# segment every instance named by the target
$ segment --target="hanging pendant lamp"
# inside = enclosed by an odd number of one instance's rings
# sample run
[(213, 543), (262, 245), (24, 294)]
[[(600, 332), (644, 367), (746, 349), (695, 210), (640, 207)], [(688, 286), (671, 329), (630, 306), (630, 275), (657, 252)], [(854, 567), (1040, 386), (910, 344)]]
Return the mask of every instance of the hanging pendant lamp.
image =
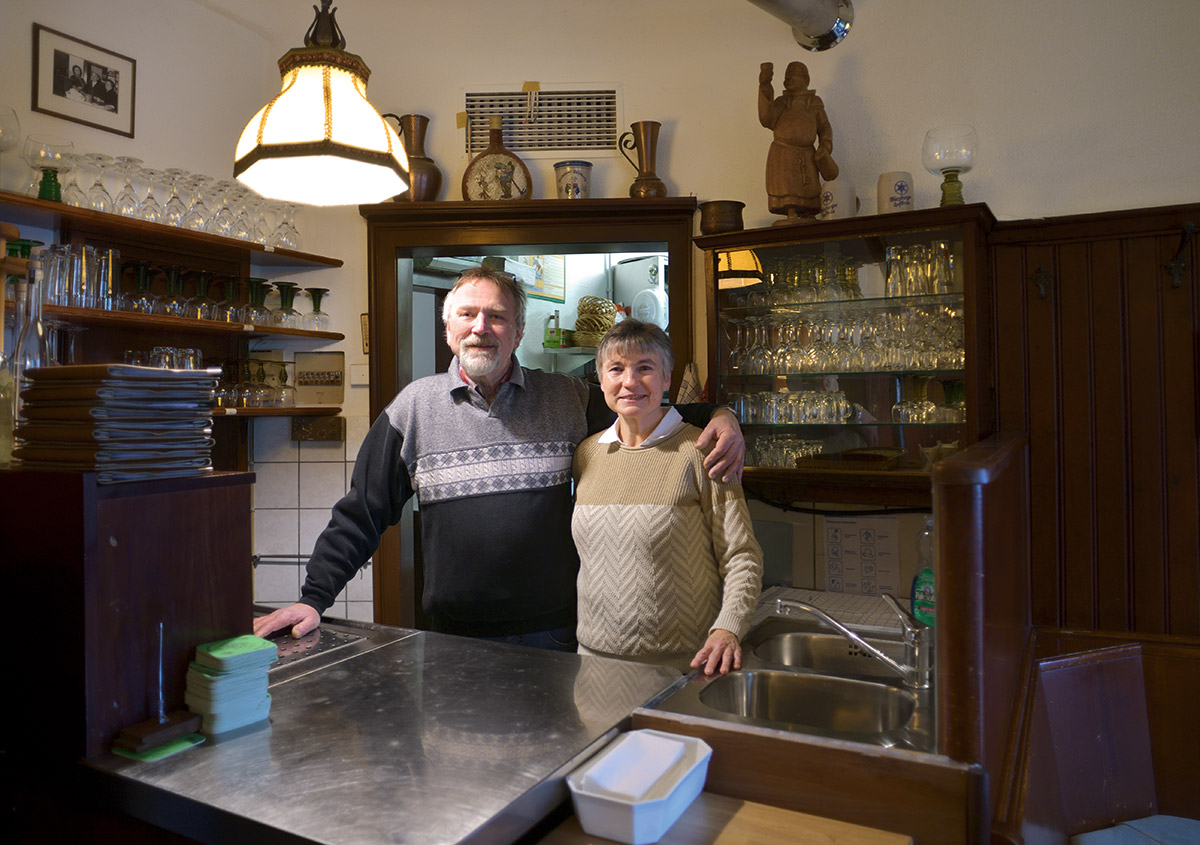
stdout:
[(345, 205), (381, 202), (408, 190), (408, 160), (398, 135), (367, 100), (366, 91), (370, 70), (359, 56), (344, 51), (345, 40), (330, 8), (332, 0), (324, 0), (304, 40), (305, 47), (290, 49), (278, 62), (282, 80), (281, 91), (251, 119), (241, 135), (235, 153), (234, 177), (262, 196), (292, 202), (322, 206)]

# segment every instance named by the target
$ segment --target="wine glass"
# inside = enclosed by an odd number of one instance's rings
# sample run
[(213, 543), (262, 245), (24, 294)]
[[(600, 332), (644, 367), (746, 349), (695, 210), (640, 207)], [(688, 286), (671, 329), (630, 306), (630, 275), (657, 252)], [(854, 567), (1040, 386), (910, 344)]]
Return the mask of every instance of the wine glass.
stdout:
[(5, 105), (0, 105), (0, 156), (6, 152), (10, 152), (18, 147), (21, 141), (20, 123), (14, 109)]
[(141, 159), (130, 156), (117, 156), (114, 161), (113, 169), (124, 177), (123, 185), (114, 202), (114, 209), (117, 214), (128, 217), (137, 217), (141, 203), (133, 182), (134, 173), (138, 171), (143, 163)]
[(954, 124), (929, 130), (925, 137), (922, 154), (923, 164), (931, 174), (943, 176), (941, 206), (962, 205), (964, 201), (958, 175), (973, 168), (978, 150), (978, 136), (973, 126), (962, 124)]
[(302, 318), (301, 328), (311, 331), (332, 331), (332, 320), (329, 315), (321, 310), (322, 298), (329, 290), (325, 288), (312, 287), (302, 289), (310, 296), (312, 303), (312, 310)]
[(113, 200), (104, 183), (104, 174), (106, 169), (110, 167), (113, 161), (112, 157), (106, 154), (93, 152), (87, 154), (83, 157), (85, 169), (96, 170), (96, 176), (92, 185), (88, 188), (86, 195), (89, 207), (94, 210), (107, 213), (112, 212), (113, 208)]
[(81, 164), (83, 159), (81, 155), (73, 153), (68, 156), (71, 163), (71, 169), (62, 190), (62, 200), (64, 204), (79, 208), (85, 208), (89, 207), (88, 199), (79, 182), (83, 168)]
[(51, 135), (29, 135), (26, 140), (24, 150), (25, 160), (33, 169), (41, 171), (42, 177), (38, 187), (38, 199), (61, 202), (61, 186), (58, 180), (58, 172), (68, 172), (71, 166), (70, 155), (73, 149), (73, 143), (68, 139)]
[(146, 183), (146, 195), (139, 203), (137, 215), (140, 219), (148, 222), (159, 223), (163, 222), (164, 212), (156, 197), (156, 189), (163, 178), (162, 172), (156, 169), (144, 168), (141, 172), (141, 177)]
[(170, 193), (163, 209), (163, 217), (162, 222), (168, 225), (176, 227), (182, 227), (187, 213), (187, 206), (179, 195), (180, 184), (187, 174), (185, 170), (178, 168), (168, 168), (162, 171), (163, 177), (170, 186)]

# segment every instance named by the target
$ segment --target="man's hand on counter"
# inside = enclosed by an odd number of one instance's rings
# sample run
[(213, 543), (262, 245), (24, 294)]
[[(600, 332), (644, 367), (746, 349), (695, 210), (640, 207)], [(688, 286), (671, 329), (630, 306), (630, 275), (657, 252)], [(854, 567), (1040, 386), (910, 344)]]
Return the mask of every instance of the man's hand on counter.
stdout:
[(276, 631), (291, 626), (291, 637), (298, 639), (317, 628), (320, 623), (320, 614), (309, 605), (298, 603), (278, 609), (267, 615), (255, 618), (253, 622), (253, 632), (255, 636), (265, 638)]
[(693, 668), (703, 668), (705, 675), (726, 674), (731, 670), (741, 669), (741, 647), (738, 638), (730, 631), (718, 628), (713, 630), (705, 644), (689, 664)]

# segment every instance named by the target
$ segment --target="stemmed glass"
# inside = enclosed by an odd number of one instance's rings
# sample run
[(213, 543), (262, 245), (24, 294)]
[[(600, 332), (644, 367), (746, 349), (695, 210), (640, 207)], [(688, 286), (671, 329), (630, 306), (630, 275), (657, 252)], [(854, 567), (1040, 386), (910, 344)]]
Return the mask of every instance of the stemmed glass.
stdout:
[(142, 170), (141, 177), (147, 182), (147, 189), (145, 197), (141, 200), (138, 210), (138, 217), (144, 221), (158, 223), (163, 222), (164, 211), (158, 202), (154, 191), (163, 177), (162, 171), (148, 168)]
[(121, 303), (121, 310), (137, 313), (148, 314), (153, 313), (155, 298), (150, 290), (149, 263), (142, 259), (128, 262), (134, 269), (135, 290), (128, 291), (123, 295)]
[(223, 299), (215, 304), (212, 310), (212, 319), (219, 322), (241, 323), (241, 307), (237, 302), (238, 287), (236, 278), (228, 277), (223, 281)]
[(262, 325), (270, 325), (272, 320), (271, 312), (264, 304), (265, 298), (270, 289), (270, 285), (265, 278), (248, 278), (249, 292), (249, 302), (242, 308), (240, 321), (245, 324)]
[(301, 322), (301, 315), (293, 306), (297, 286), (295, 282), (278, 281), (274, 283), (280, 295), (280, 307), (271, 312), (271, 321), (273, 325), (289, 328), (300, 328)]
[(279, 365), (278, 381), (278, 385), (275, 389), (276, 393), (275, 404), (278, 407), (294, 407), (296, 403), (295, 400), (295, 388), (287, 382), (287, 363), (282, 361)]
[(211, 212), (206, 202), (206, 197), (210, 194), (211, 186), (216, 180), (209, 176), (203, 175), (197, 175), (191, 179), (190, 184), (193, 194), (193, 201), (183, 220), (183, 227), (193, 231), (204, 232)]
[(213, 313), (216, 303), (209, 297), (208, 292), (211, 282), (212, 274), (209, 270), (199, 271), (195, 281), (195, 294), (185, 302), (183, 316), (194, 319), (213, 319)]
[(15, 149), (20, 145), (21, 137), (20, 123), (14, 109), (5, 105), (0, 105), (0, 156)]
[(206, 232), (220, 236), (229, 237), (234, 224), (234, 216), (230, 208), (230, 202), (236, 195), (241, 186), (233, 180), (221, 180), (212, 186), (214, 213), (210, 216), (206, 226)]
[(321, 310), (322, 299), (329, 289), (312, 287), (303, 289), (309, 294), (312, 301), (312, 311), (302, 318), (301, 327), (306, 330), (313, 331), (330, 331), (332, 327), (332, 319), (326, 313)]
[(185, 305), (187, 301), (182, 292), (182, 268), (178, 265), (172, 265), (165, 268), (167, 284), (167, 291), (155, 299), (152, 313), (157, 315), (174, 316), (181, 317), (185, 315)]
[(168, 168), (162, 171), (163, 176), (170, 188), (170, 194), (163, 208), (163, 217), (162, 222), (175, 227), (182, 227), (187, 213), (187, 206), (183, 201), (179, 193), (180, 183), (187, 174), (185, 170), (178, 168)]
[(42, 173), (37, 195), (39, 199), (61, 202), (61, 185), (57, 178), (60, 171), (65, 173), (70, 170), (73, 144), (69, 139), (51, 135), (31, 135), (27, 137), (24, 149), (25, 160), (34, 169)]
[(978, 150), (978, 136), (973, 126), (962, 124), (939, 127), (928, 131), (923, 144), (922, 161), (927, 170), (933, 174), (943, 176), (941, 206), (963, 205), (964, 201), (959, 175), (973, 168)]
[(96, 176), (93, 183), (86, 192), (88, 207), (94, 210), (107, 213), (112, 212), (113, 208), (113, 200), (104, 183), (104, 173), (113, 161), (112, 157), (106, 154), (93, 152), (83, 156), (85, 169), (92, 169), (96, 171)]
[(141, 159), (129, 156), (119, 156), (115, 158), (114, 169), (125, 177), (123, 185), (115, 200), (115, 210), (118, 215), (129, 217), (137, 217), (141, 203), (133, 183), (133, 176), (140, 168), (143, 163)]
[(79, 208), (84, 208), (89, 206), (86, 194), (79, 185), (80, 174), (83, 169), (81, 165), (83, 157), (72, 152), (69, 156), (72, 166), (62, 191), (62, 200), (64, 204)]

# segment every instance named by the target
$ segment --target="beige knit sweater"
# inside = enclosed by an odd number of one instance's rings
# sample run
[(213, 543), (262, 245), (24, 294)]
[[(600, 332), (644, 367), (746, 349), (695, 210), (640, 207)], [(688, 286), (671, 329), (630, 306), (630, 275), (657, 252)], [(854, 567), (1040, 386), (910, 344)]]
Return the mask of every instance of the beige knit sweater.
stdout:
[(666, 657), (672, 654), (690, 660), (716, 627), (744, 637), (761, 589), (762, 553), (756, 540), (740, 484), (711, 481), (702, 467), (703, 455), (695, 444), (701, 430), (685, 423), (670, 436), (650, 447), (628, 447), (618, 442), (601, 444), (597, 435), (586, 440), (576, 449), (573, 466), (577, 490), (572, 529), (581, 562), (578, 584), (578, 641), (588, 649), (623, 656)]

